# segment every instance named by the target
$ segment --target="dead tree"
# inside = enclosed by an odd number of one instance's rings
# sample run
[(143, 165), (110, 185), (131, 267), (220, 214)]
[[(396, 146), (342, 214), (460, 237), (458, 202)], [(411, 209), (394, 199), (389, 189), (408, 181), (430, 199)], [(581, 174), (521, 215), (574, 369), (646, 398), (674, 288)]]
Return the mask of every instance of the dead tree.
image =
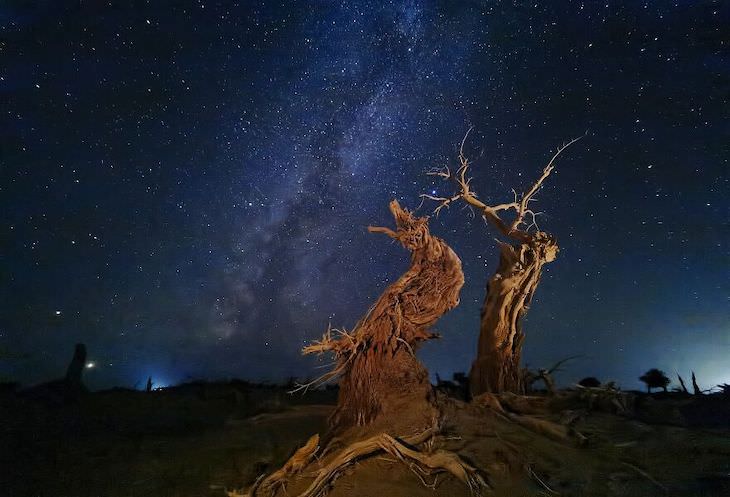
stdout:
[(336, 367), (319, 379), (298, 388), (303, 389), (340, 377), (338, 406), (331, 419), (332, 427), (341, 428), (369, 423), (381, 414), (391, 417), (391, 424), (403, 415), (396, 410), (406, 399), (410, 402), (409, 409), (417, 409), (427, 403), (433, 392), (426, 369), (415, 356), (415, 349), (423, 341), (438, 337), (428, 329), (444, 314), (457, 305), (464, 280), (460, 259), (444, 241), (430, 234), (426, 218), (416, 217), (395, 200), (390, 203), (390, 210), (395, 219), (396, 230), (383, 227), (368, 227), (369, 232), (385, 234), (399, 242), (412, 253), (410, 267), (396, 282), (389, 286), (351, 332), (329, 329), (322, 339), (304, 348), (303, 354), (333, 353)]
[[(454, 182), (457, 188), (454, 196), (446, 197), (425, 194), (421, 197), (438, 202), (435, 213), (460, 200), (479, 212), (487, 223), (494, 227), (507, 241), (498, 241), (500, 249), (499, 265), (488, 284), (486, 297), (482, 309), (477, 355), (470, 372), (470, 388), (473, 396), (486, 392), (500, 393), (506, 391), (517, 393), (524, 393), (525, 388), (520, 365), (521, 354), (524, 337), (521, 321), (529, 306), (540, 279), (543, 265), (554, 260), (558, 252), (558, 244), (553, 236), (539, 229), (536, 222), (537, 213), (530, 208), (530, 204), (553, 170), (555, 161), (561, 152), (581, 138), (574, 139), (560, 147), (544, 168), (539, 178), (528, 190), (520, 195), (513, 189), (514, 201), (493, 205), (489, 205), (478, 198), (471, 186), (469, 174), (470, 163), (463, 151), (468, 131), (459, 148), (459, 166), (454, 173), (448, 167), (427, 173)], [(514, 217), (508, 220), (506, 214), (514, 210)]]
[[(416, 449), (418, 445), (430, 443), (441, 433), (438, 410), (426, 369), (414, 355), (420, 342), (437, 337), (429, 329), (443, 314), (457, 305), (464, 280), (460, 259), (444, 241), (430, 234), (426, 218), (418, 218), (393, 200), (389, 207), (395, 219), (396, 229), (369, 226), (369, 232), (383, 233), (396, 240), (412, 253), (410, 267), (398, 280), (389, 286), (351, 332), (328, 329), (322, 339), (303, 349), (304, 354), (332, 353), (336, 357), (333, 369), (318, 379), (299, 386), (294, 390), (302, 390), (339, 378), (340, 389), (337, 407), (330, 420), (331, 427), (327, 442), (320, 448), (320, 437), (316, 435), (297, 451), (281, 469), (267, 476), (262, 475), (246, 493), (228, 492), (229, 497), (273, 496), (282, 493), (304, 497), (318, 497), (354, 463), (377, 454), (385, 453), (405, 463), (425, 484), (424, 476), (447, 472), (459, 479), (476, 493), (487, 485), (480, 473), (454, 453), (444, 450), (422, 452)], [(315, 478), (300, 478), (305, 473)], [(313, 471), (304, 471), (312, 465)]]

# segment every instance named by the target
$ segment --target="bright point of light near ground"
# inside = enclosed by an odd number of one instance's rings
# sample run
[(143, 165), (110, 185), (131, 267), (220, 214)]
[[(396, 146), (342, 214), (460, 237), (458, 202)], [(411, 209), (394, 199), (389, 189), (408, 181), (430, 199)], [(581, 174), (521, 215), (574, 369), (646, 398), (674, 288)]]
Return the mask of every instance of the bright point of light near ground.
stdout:
[(159, 389), (171, 387), (180, 382), (176, 380), (176, 376), (167, 372), (155, 372), (154, 368), (149, 370), (152, 371), (140, 380), (139, 387), (144, 389), (148, 376), (150, 377), (153, 383), (153, 389)]
[(55, 313), (56, 316), (60, 316), (62, 314), (61, 310), (56, 310)]
[(156, 391), (162, 389), (168, 388), (172, 386), (174, 386), (173, 385), (164, 380), (159, 381), (161, 382), (154, 381), (154, 379), (153, 378), (152, 391)]
[(96, 368), (94, 367), (96, 366), (95, 362), (91, 361), (91, 362), (86, 363), (85, 367), (88, 369)]

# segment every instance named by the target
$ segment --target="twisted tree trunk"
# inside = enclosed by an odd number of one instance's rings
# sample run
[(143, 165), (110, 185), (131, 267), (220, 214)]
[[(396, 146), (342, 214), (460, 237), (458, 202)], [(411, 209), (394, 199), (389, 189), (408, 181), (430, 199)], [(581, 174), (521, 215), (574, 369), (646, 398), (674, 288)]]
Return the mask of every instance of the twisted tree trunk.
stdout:
[[(396, 222), (396, 230), (380, 227), (368, 227), (369, 231), (384, 233), (398, 241), (412, 253), (410, 267), (399, 279), (388, 287), (369, 311), (358, 323), (352, 332), (340, 331), (338, 339), (333, 337), (330, 329), (322, 340), (304, 349), (305, 353), (334, 352), (337, 360), (335, 369), (320, 379), (325, 380), (340, 376), (340, 389), (337, 407), (331, 419), (332, 426), (336, 429), (371, 423), (382, 414), (390, 430), (398, 430), (399, 419), (406, 422), (401, 409), (407, 405), (410, 411), (426, 414), (431, 404), (432, 390), (427, 371), (414, 354), (420, 342), (437, 337), (428, 330), (441, 316), (458, 304), (458, 296), (464, 280), (460, 259), (443, 240), (430, 234), (426, 218), (417, 218), (393, 200), (389, 205)], [(424, 421), (430, 423), (430, 416), (426, 415)]]
[[(369, 227), (368, 231), (383, 233), (398, 241), (412, 253), (410, 267), (398, 280), (388, 287), (351, 332), (328, 329), (323, 338), (304, 349), (304, 354), (329, 352), (335, 355), (336, 367), (313, 382), (297, 387), (301, 389), (340, 377), (340, 387), (337, 407), (330, 420), (331, 425), (321, 451), (319, 436), (312, 437), (281, 469), (266, 477), (260, 477), (245, 495), (229, 491), (231, 497), (275, 496), (281, 491), (301, 497), (320, 496), (351, 464), (384, 452), (402, 461), (419, 476), (447, 471), (462, 481), (476, 494), (488, 485), (476, 469), (451, 452), (443, 450), (421, 452), (414, 446), (430, 441), (440, 433), (439, 415), (426, 369), (414, 355), (419, 342), (437, 337), (428, 330), (441, 316), (459, 303), (459, 293), (464, 281), (460, 259), (444, 241), (430, 234), (426, 218), (417, 218), (393, 200), (389, 208), (395, 219), (396, 230), (382, 227)], [(319, 467), (305, 481), (300, 476), (316, 459)], [(344, 448), (335, 453), (329, 449), (344, 444)], [(301, 492), (296, 486), (307, 480), (307, 485)]]
[(545, 232), (537, 232), (526, 242), (516, 245), (500, 242), (500, 256), (498, 269), (488, 283), (487, 292), (481, 313), (480, 333), (478, 343), (477, 356), (471, 367), (470, 376), (470, 389), (473, 396), (486, 392), (505, 392), (524, 393), (525, 389), (524, 380), (520, 365), (521, 354), (524, 337), (521, 320), (529, 308), (530, 302), (539, 283), (543, 265), (554, 260), (558, 251), (557, 242)]

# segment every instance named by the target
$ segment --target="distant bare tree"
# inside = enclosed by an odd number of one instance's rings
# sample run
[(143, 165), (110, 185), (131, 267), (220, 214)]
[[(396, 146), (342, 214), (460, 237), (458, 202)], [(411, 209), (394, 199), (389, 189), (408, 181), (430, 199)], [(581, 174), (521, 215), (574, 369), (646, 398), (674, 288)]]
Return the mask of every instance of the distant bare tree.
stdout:
[(541, 380), (544, 384), (548, 395), (554, 395), (556, 392), (553, 374), (557, 372), (562, 371), (561, 366), (567, 362), (580, 356), (572, 356), (561, 360), (549, 368), (540, 368), (535, 372), (533, 372), (528, 369), (523, 370), (524, 387), (526, 392), (532, 391), (532, 385), (536, 382)]

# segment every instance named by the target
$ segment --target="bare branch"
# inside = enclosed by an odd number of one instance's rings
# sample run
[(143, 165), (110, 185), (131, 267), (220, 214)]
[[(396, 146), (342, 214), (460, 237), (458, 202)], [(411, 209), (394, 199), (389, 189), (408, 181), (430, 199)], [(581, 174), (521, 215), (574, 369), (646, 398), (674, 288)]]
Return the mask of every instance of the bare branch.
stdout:
[(450, 179), (451, 177), (451, 172), (448, 166), (445, 166), (441, 169), (434, 169), (427, 172), (426, 171), (426, 175), (431, 176), (437, 176), (441, 177), (445, 179)]
[[(422, 200), (430, 200), (438, 203), (433, 213), (438, 214), (444, 207), (448, 208), (450, 204), (460, 199), (464, 201), (467, 205), (480, 211), (484, 219), (495, 227), (503, 235), (521, 242), (528, 242), (532, 237), (529, 231), (533, 228), (539, 231), (536, 221), (536, 213), (529, 208), (529, 203), (536, 200), (534, 196), (541, 188), (544, 182), (553, 171), (555, 162), (559, 155), (567, 148), (582, 138), (585, 134), (571, 140), (560, 147), (544, 168), (541, 175), (526, 193), (518, 194), (516, 190), (512, 189), (513, 201), (490, 206), (478, 199), (476, 192), (470, 186), (472, 178), (468, 176), (470, 163), (464, 152), (465, 143), (473, 127), (470, 127), (462, 139), (458, 154), (459, 166), (454, 174), (448, 167), (431, 171), (426, 174), (433, 176), (438, 176), (444, 179), (453, 181), (456, 185), (457, 191), (456, 195), (446, 197), (426, 194), (421, 195)], [(501, 212), (515, 210), (515, 218), (509, 223), (499, 216)], [(527, 216), (530, 221), (529, 225), (525, 221)]]
[(386, 227), (372, 226), (368, 226), (367, 228), (368, 232), (373, 233), (383, 233), (392, 238), (396, 239), (398, 236), (396, 232), (391, 229)]
[(437, 216), (444, 207), (448, 208), (451, 203), (457, 201), (462, 195), (456, 195), (452, 197), (438, 197), (433, 195), (425, 194), (421, 194), (419, 198), (431, 200), (440, 203), (434, 210), (434, 214)]
[(559, 361), (547, 370), (547, 374), (551, 374), (555, 372), (561, 371), (560, 366), (561, 366), (567, 362), (577, 358), (584, 357), (581, 355), (574, 355), (563, 359)]
[[(332, 328), (330, 324), (320, 340), (312, 342), (311, 344), (303, 348), (302, 353), (306, 355), (313, 354), (333, 353), (338, 360), (335, 363), (337, 367), (313, 380), (305, 383), (297, 383), (293, 389), (287, 393), (293, 394), (300, 391), (305, 393), (311, 388), (315, 388), (331, 381), (340, 376), (347, 368), (360, 344), (356, 340), (353, 334), (343, 330)], [(333, 331), (337, 334), (338, 338), (332, 336)]]
[(524, 217), (528, 210), (528, 203), (532, 200), (534, 195), (540, 190), (544, 182), (554, 169), (554, 164), (559, 155), (567, 148), (585, 136), (586, 135), (581, 135), (564, 144), (557, 150), (543, 170), (542, 174), (529, 190), (525, 193), (523, 193), (517, 209), (517, 214), (510, 227), (511, 230), (517, 230), (521, 224), (524, 224)]

